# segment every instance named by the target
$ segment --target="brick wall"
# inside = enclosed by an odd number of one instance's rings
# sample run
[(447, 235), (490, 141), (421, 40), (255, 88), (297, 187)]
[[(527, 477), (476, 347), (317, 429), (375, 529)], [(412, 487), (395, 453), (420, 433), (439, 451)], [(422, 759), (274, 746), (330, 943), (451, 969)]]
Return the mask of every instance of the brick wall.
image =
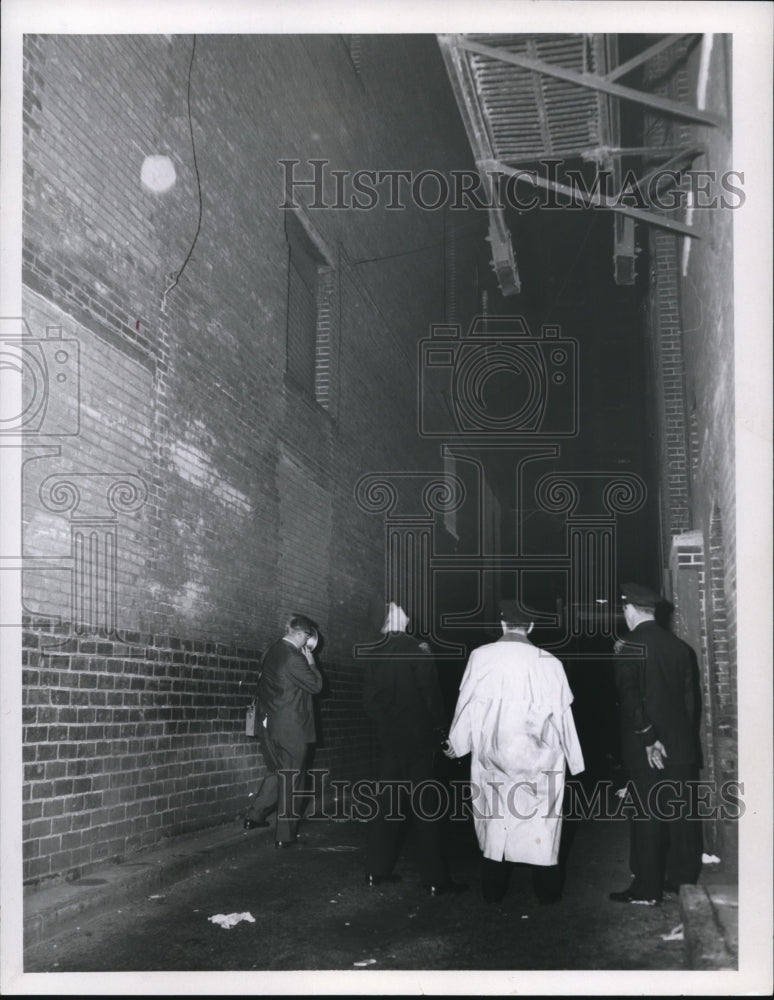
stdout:
[(123, 858), (163, 837), (234, 819), (263, 770), (256, 741), (243, 735), (245, 706), (253, 689), (259, 652), (214, 642), (126, 633), (121, 641), (92, 637), (73, 640), (67, 628), (28, 627), (24, 634), (23, 670), (24, 780), (23, 792), (24, 880), (36, 881), (57, 873), (86, 869), (100, 860)]
[[(321, 321), (329, 378), (325, 408), (286, 377), (288, 258), (281, 159), (299, 159), (298, 176), (310, 176), (309, 158), (328, 159), (333, 170), (469, 167), (469, 151), (434, 41), (417, 36), (363, 37), (356, 69), (341, 36), (201, 36), (123, 36), (25, 36), (23, 275), (26, 317), (35, 338), (53, 323), (80, 344), (80, 426), (71, 437), (29, 440), (25, 470), (25, 608), (29, 617), (25, 671), (25, 878), (36, 879), (126, 853), (180, 830), (229, 820), (262, 764), (242, 735), (243, 679), (291, 611), (307, 611), (319, 621), (325, 640), (319, 764), (341, 775), (361, 773), (370, 741), (351, 647), (364, 637), (368, 599), (384, 578), (383, 524), (356, 504), (353, 486), (366, 471), (441, 468), (438, 449), (419, 440), (416, 419), (416, 341), (446, 317), (444, 213), (377, 206), (373, 211), (307, 209), (305, 221), (329, 254), (327, 310)], [(80, 520), (69, 490), (52, 510), (42, 499), (41, 486), (53, 473), (68, 478), (88, 474), (92, 508), (115, 479), (128, 479), (120, 504), (87, 511), (96, 525)], [(143, 159), (151, 153), (170, 156), (178, 179), (169, 191), (154, 194), (139, 182)], [(85, 595), (111, 594), (114, 621), (72, 594), (76, 577)], [(58, 615), (58, 636), (71, 642), (50, 650), (41, 644)], [(107, 583), (94, 569), (113, 565)], [(314, 193), (305, 188), (298, 200), (308, 205)]]
[(663, 230), (654, 230), (650, 236), (653, 265), (651, 271), (652, 319), (654, 334), (656, 410), (659, 424), (660, 480), (662, 520), (662, 552), (669, 552), (669, 538), (690, 528), (688, 445), (686, 434), (683, 343), (679, 311), (677, 239)]
[[(695, 536), (701, 544), (696, 569), (699, 592), (693, 611), (701, 619), (692, 625), (676, 616), (679, 634), (697, 639), (703, 682), (706, 773), (719, 782), (737, 777), (738, 729), (736, 691), (736, 589), (734, 405), (733, 249), (732, 238), (733, 208), (696, 206), (691, 220), (702, 239), (695, 240), (654, 231), (650, 238), (651, 259), (650, 326), (654, 351), (660, 445), (663, 546), (668, 554), (670, 540)], [(651, 144), (703, 144), (706, 151), (693, 162), (692, 169), (714, 171), (717, 178), (739, 165), (732, 163), (730, 138), (722, 129), (647, 118)], [(649, 67), (649, 79), (660, 82), (653, 88), (696, 105), (700, 53), (696, 40), (663, 53)], [(727, 36), (714, 36), (705, 107), (730, 116), (731, 42)], [(736, 848), (735, 824), (713, 830), (716, 845), (734, 855)], [(672, 562), (673, 593), (679, 596), (688, 566)]]
[[(116, 349), (51, 301), (30, 290), (23, 289), (23, 309), (32, 338), (43, 341), (51, 331), (61, 331), (61, 339), (75, 360), (76, 399), (67, 396), (75, 417), (49, 429), (47, 419), (40, 432), (27, 438), (23, 469), (23, 509), (24, 597), (28, 611), (69, 621), (78, 611), (79, 629), (105, 627), (105, 616), (94, 603), (109, 603), (124, 628), (141, 629), (152, 595), (145, 573), (150, 534), (149, 517), (152, 505), (147, 498), (152, 480), (152, 416), (153, 374), (134, 357)], [(74, 548), (78, 536), (96, 537), (104, 553), (105, 542), (116, 541), (115, 579), (95, 592), (90, 573), (77, 571)], [(113, 492), (122, 482), (133, 495), (130, 502), (117, 504)], [(58, 407), (60, 388), (52, 377), (46, 406)]]

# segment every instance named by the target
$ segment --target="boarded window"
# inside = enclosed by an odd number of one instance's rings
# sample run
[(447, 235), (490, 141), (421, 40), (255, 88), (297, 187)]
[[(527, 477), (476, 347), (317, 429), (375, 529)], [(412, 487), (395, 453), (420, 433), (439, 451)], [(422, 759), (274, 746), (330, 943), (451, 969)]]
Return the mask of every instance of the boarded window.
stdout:
[(288, 212), (286, 229), (289, 251), (288, 306), (287, 313), (287, 372), (293, 382), (327, 410), (330, 402), (330, 355), (333, 279), (333, 267), (319, 241), (315, 240), (295, 214)]

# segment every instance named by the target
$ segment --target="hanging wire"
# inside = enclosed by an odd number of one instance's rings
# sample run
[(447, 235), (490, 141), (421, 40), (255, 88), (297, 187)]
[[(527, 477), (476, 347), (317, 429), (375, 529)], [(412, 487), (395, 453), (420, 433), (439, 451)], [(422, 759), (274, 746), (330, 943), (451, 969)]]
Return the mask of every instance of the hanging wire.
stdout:
[(166, 300), (167, 296), (177, 284), (191, 257), (198, 238), (201, 227), (203, 209), (201, 183), (196, 154), (196, 149), (191, 110), (191, 85), (192, 71), (196, 47), (196, 35), (194, 35), (188, 73), (187, 96), (187, 107), (193, 159), (198, 195), (198, 220), (195, 234), (187, 255), (173, 280), (165, 290), (162, 297), (162, 312), (165, 311)]
[[(355, 266), (410, 256), (415, 254), (437, 249), (446, 246), (446, 236), (444, 232), (441, 239), (431, 243), (385, 255), (359, 259), (348, 259), (349, 266)], [(456, 235), (464, 235), (476, 229), (480, 229), (482, 224), (481, 218), (477, 218), (473, 221), (457, 226), (455, 230)]]
[(550, 305), (545, 314), (550, 320), (553, 311), (559, 304), (571, 278), (575, 275), (578, 265), (583, 254), (587, 243), (595, 226), (597, 217), (593, 215), (589, 217), (591, 220), (575, 253), (572, 262), (566, 270), (564, 280), (558, 292), (554, 297)]

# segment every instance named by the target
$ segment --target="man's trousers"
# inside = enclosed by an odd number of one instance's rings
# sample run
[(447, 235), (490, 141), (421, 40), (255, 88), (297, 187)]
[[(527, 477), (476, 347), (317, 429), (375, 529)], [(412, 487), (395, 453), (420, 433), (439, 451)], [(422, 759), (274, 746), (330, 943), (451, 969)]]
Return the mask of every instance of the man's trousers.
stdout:
[(268, 773), (248, 811), (258, 822), (264, 820), (277, 808), (275, 840), (285, 842), (295, 839), (300, 814), (303, 783), (303, 771), (308, 749), (307, 742), (288, 741), (280, 737), (271, 737), (261, 725), (257, 734)]
[(430, 749), (410, 754), (383, 748), (380, 769), (380, 789), (377, 795), (377, 813), (369, 824), (366, 854), (366, 872), (371, 875), (384, 876), (391, 873), (399, 855), (409, 819), (414, 834), (417, 857), (423, 882), (428, 885), (440, 885), (449, 881), (448, 869), (442, 856), (440, 825), (442, 818), (442, 801), (432, 782), (434, 771), (434, 751)]
[(687, 781), (695, 776), (695, 767), (691, 765), (667, 764), (663, 770), (652, 768), (633, 771), (631, 777), (635, 800), (631, 802), (629, 825), (631, 842), (630, 863), (634, 879), (631, 890), (637, 897), (661, 900), (665, 881), (678, 886), (682, 884), (695, 884), (701, 868), (701, 833), (700, 820), (692, 813)]

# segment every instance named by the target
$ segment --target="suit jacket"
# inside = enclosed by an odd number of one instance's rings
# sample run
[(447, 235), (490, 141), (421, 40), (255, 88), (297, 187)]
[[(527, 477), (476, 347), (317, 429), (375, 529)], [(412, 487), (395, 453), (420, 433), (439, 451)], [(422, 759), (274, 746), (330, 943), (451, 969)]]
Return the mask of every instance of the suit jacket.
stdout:
[(267, 734), (281, 742), (294, 743), (313, 742), (316, 738), (313, 705), (313, 695), (319, 693), (322, 687), (322, 676), (315, 666), (309, 664), (304, 654), (284, 639), (280, 639), (270, 647), (263, 658), (261, 675), (258, 686), (258, 702), (261, 711), (267, 714)]
[(629, 771), (648, 767), (645, 747), (660, 739), (666, 749), (668, 764), (696, 764), (695, 714), (696, 708), (693, 663), (690, 647), (654, 621), (640, 622), (628, 638), (623, 651), (640, 654), (619, 658), (616, 662), (616, 681), (621, 712), (623, 763)]
[(363, 699), (365, 712), (375, 723), (381, 745), (385, 748), (401, 750), (409, 753), (434, 748), (439, 742), (435, 730), (443, 727), (445, 722), (444, 707), (433, 656), (422, 649), (416, 639), (402, 632), (387, 633), (380, 648), (378, 657), (365, 661)]

